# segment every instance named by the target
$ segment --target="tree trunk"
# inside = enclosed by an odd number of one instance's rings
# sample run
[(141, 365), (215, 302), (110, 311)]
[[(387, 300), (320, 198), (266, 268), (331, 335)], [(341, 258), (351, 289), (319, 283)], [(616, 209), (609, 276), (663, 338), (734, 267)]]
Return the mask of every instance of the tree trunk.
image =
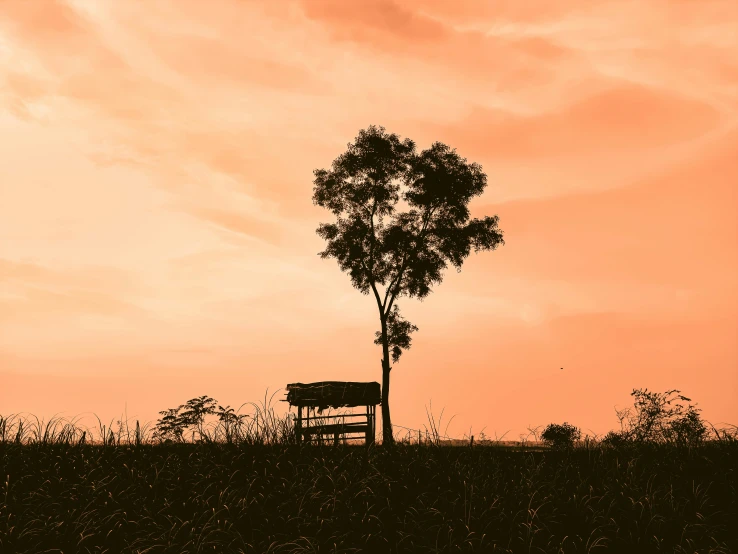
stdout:
[(383, 435), (383, 444), (390, 445), (394, 443), (391, 420), (389, 401), (390, 377), (389, 346), (388, 341), (386, 320), (383, 318), (381, 322), (382, 326), (382, 345), (383, 349), (382, 370), (382, 413)]

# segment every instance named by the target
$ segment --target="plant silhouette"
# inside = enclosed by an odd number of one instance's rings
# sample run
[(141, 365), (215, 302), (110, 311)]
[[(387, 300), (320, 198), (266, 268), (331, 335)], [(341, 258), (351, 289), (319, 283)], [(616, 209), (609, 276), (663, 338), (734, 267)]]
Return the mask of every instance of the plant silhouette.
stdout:
[[(206, 415), (216, 414), (216, 400), (204, 395), (193, 399), (174, 409), (170, 409), (159, 412), (163, 417), (159, 419), (155, 427), (155, 436), (163, 440), (169, 439), (181, 443), (184, 439), (184, 431), (191, 427), (193, 434), (197, 431), (201, 441), (205, 436), (203, 425)], [(232, 417), (232, 413), (219, 413), (225, 411), (221, 408), (218, 413), (221, 417), (226, 417), (230, 425)]]
[(553, 423), (548, 425), (541, 434), (541, 438), (545, 444), (557, 450), (573, 448), (575, 442), (581, 438), (581, 430), (575, 426), (565, 422), (562, 424)]
[[(430, 294), (433, 286), (441, 283), (443, 270), (451, 263), (459, 272), (472, 247), (475, 251), (492, 250), (504, 242), (497, 215), (471, 220), (468, 204), (471, 199), (483, 193), (488, 181), (479, 164), (469, 163), (451, 148), (439, 142), (417, 154), (413, 140), (402, 140), (395, 134), (388, 134), (383, 126), (372, 126), (359, 132), (355, 142), (349, 143), (347, 151), (334, 160), (330, 170), (315, 169), (313, 203), (331, 211), (337, 217), (334, 223), (321, 223), (316, 232), (328, 243), (321, 258), (336, 258), (341, 269), (349, 273), (352, 283), (362, 294), (373, 294), (379, 312), (380, 326), (374, 343), (382, 345), (382, 402), (383, 442), (390, 445), (393, 441), (389, 402), (391, 363), (398, 362), (403, 351), (411, 346), (411, 334), (418, 329), (402, 317), (396, 301), (400, 296), (422, 299)], [(407, 209), (399, 211), (400, 203), (405, 204)]]
[[(634, 389), (631, 394), (634, 398), (634, 407), (616, 411), (621, 427), (619, 432), (610, 432), (604, 437), (605, 444), (618, 445), (633, 443), (667, 443), (691, 446), (701, 443), (707, 435), (707, 428), (700, 415), (701, 410), (691, 403), (691, 399), (683, 396), (679, 390), (674, 389), (661, 393), (648, 391), (648, 389)], [(681, 402), (688, 402), (687, 407)]]

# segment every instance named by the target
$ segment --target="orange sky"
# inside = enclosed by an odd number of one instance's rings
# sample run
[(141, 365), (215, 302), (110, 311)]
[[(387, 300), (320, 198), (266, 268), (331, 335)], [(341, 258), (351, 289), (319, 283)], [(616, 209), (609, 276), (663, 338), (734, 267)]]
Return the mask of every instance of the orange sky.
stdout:
[(327, 167), (359, 130), (373, 123), (416, 141), (420, 149), (441, 140), (482, 165), (490, 180), (486, 193), (471, 205), (474, 216), (498, 214), (507, 244), (494, 252), (471, 256), (459, 275), (453, 269), (425, 302), (401, 301), (403, 313), (421, 329), (392, 375), (393, 422), (415, 428), (426, 421), (425, 404), (455, 417), (447, 432), (456, 436), (481, 430), (515, 439), (529, 426), (564, 420), (599, 434), (617, 425), (613, 407), (629, 405), (632, 388), (679, 389), (699, 403), (708, 421), (738, 423), (738, 6), (730, 0), (557, 2), (410, 0), (133, 1), (99, 0), (36, 1), (0, 0), (0, 414), (30, 412), (37, 415), (98, 413), (105, 421), (122, 414), (150, 421), (162, 410), (204, 393), (236, 407), (296, 380), (381, 380), (375, 304), (354, 290), (334, 261), (319, 260), (322, 243), (313, 230), (331, 214), (312, 205), (312, 169)]

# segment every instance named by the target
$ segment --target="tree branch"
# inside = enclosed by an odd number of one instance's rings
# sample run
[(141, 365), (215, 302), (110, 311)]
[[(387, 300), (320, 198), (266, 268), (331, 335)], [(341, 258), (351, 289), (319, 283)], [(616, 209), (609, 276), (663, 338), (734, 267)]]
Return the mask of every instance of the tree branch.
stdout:
[(371, 235), (370, 240), (370, 265), (373, 276), (374, 262), (374, 248), (376, 241), (376, 236), (374, 222), (374, 218), (376, 211), (376, 199), (373, 203), (370, 218)]
[[(384, 314), (388, 314), (392, 307), (392, 305), (397, 296), (401, 282), (401, 280), (407, 267), (407, 262), (409, 258), (406, 252), (396, 278), (391, 281), (387, 288), (384, 300), (382, 304), (382, 310)], [(420, 248), (433, 212), (436, 207), (430, 206), (429, 209), (424, 218), (423, 226), (418, 236), (418, 240), (413, 255), (417, 254)], [(390, 292), (394, 286), (395, 292), (390, 296)], [(387, 304), (388, 298), (390, 298), (388, 306)]]
[(376, 213), (376, 200), (372, 203), (372, 208), (370, 214), (370, 225), (371, 229), (370, 246), (369, 259), (370, 257), (370, 264), (369, 268), (363, 260), (362, 261), (363, 266), (369, 277), (369, 282), (375, 296), (380, 314), (380, 318), (384, 318), (382, 305), (379, 293), (377, 289), (373, 271), (374, 267), (374, 248), (376, 241), (376, 237), (374, 223), (374, 217)]
[(369, 283), (375, 296), (380, 314), (380, 318), (384, 319), (384, 315), (382, 303), (378, 291), (376, 287), (375, 280), (372, 271), (367, 267), (365, 261), (361, 261), (364, 268), (369, 276)]

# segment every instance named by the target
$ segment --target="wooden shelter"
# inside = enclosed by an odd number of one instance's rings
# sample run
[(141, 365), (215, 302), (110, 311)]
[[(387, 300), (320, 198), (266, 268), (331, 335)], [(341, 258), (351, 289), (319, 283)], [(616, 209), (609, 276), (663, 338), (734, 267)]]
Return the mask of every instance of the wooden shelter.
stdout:
[[(326, 381), (305, 384), (295, 383), (287, 385), (287, 403), (297, 407), (296, 433), (298, 442), (322, 441), (327, 436), (332, 438), (335, 445), (342, 439), (363, 437), (367, 445), (374, 442), (376, 426), (376, 406), (381, 403), (381, 390), (378, 382), (350, 382)], [(345, 408), (366, 407), (365, 413), (353, 413), (334, 415), (321, 415), (326, 408)]]

